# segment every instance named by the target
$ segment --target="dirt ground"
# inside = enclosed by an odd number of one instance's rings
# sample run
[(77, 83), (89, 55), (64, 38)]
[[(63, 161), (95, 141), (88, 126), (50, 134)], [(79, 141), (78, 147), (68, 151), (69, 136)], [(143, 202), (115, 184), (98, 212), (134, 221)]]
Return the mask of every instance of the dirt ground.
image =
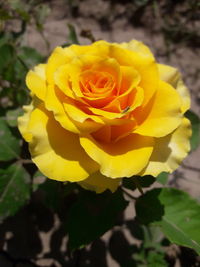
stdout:
[[(127, 42), (132, 39), (136, 39), (142, 41), (150, 47), (159, 62), (177, 67), (181, 71), (184, 80), (190, 90), (192, 101), (191, 109), (200, 115), (200, 80), (198, 76), (200, 72), (200, 66), (199, 61), (200, 51), (197, 46), (189, 44), (185, 42), (172, 42), (168, 44), (161, 28), (163, 25), (163, 16), (169, 19), (170, 13), (163, 14), (162, 11), (156, 13), (152, 20), (152, 7), (141, 11), (142, 15), (137, 13), (130, 4), (129, 1), (110, 1), (96, 0), (72, 1), (73, 4), (70, 9), (67, 1), (61, 0), (55, 0), (50, 2), (51, 11), (44, 25), (44, 34), (50, 45), (49, 49), (47, 49), (45, 42), (33, 26), (29, 27), (23, 41), (25, 45), (31, 46), (39, 50), (44, 54), (48, 54), (55, 47), (61, 45), (67, 41), (67, 24), (69, 23), (75, 26), (81, 44), (87, 44), (91, 41), (79, 35), (84, 30), (90, 31), (96, 40), (102, 39), (112, 42)], [(99, 266), (120, 267), (120, 260), (118, 256), (119, 251), (116, 247), (118, 242), (122, 244), (120, 247), (125, 255), (128, 244), (135, 244), (135, 240), (128, 230), (120, 231), (119, 226), (105, 234), (102, 239), (96, 242), (91, 246), (87, 247), (82, 255), (78, 265), (65, 256), (67, 238), (63, 234), (63, 230), (60, 226), (59, 219), (51, 214), (48, 214), (50, 220), (54, 227), (49, 232), (44, 229), (39, 232), (39, 237), (35, 238), (30, 236), (26, 237), (32, 242), (32, 246), (28, 253), (30, 257), (34, 257), (34, 262), (40, 266), (51, 267), (70, 266), (89, 266), (98, 267)], [(169, 184), (183, 189), (200, 200), (200, 169), (199, 164), (200, 152), (200, 148), (193, 152), (185, 159), (183, 164), (170, 179)], [(22, 258), (22, 250), (14, 251), (15, 244), (13, 237), (14, 222), (10, 218), (9, 222), (10, 228), (7, 232), (7, 244), (5, 244), (14, 254)], [(134, 215), (134, 205), (130, 204), (126, 211), (125, 216), (127, 220)], [(200, 26), (199, 21), (193, 21), (191, 27), (195, 27)], [(19, 220), (24, 227), (28, 227), (23, 224), (22, 214), (18, 214)], [(112, 246), (112, 253), (105, 250), (108, 246)], [(87, 263), (90, 258), (90, 265), (81, 265), (81, 262)], [(174, 266), (182, 266), (178, 260)], [(184, 12), (184, 7), (180, 6), (176, 10), (183, 9)], [(24, 215), (28, 217), (28, 210)], [(36, 239), (40, 237), (40, 242)], [(136, 20), (139, 16), (139, 22)], [(131, 15), (135, 14), (136, 18)], [(55, 242), (53, 245), (52, 238)]]

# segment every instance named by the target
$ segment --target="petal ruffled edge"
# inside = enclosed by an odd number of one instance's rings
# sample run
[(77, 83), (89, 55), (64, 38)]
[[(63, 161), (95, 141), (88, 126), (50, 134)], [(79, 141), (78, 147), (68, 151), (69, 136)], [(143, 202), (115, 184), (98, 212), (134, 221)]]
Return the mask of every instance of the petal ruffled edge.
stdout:
[(91, 173), (96, 172), (99, 168), (98, 164), (91, 159), (85, 152), (81, 146), (79, 140), (79, 136), (68, 131), (62, 128), (52, 115), (52, 113), (45, 110), (44, 106), (40, 104), (40, 106), (34, 109), (30, 115), (28, 123), (28, 131), (31, 133), (32, 137), (29, 141), (29, 147), (32, 158), (33, 161), (44, 175), (51, 179), (62, 181), (68, 181), (75, 182), (83, 180), (87, 178)]
[(192, 131), (191, 130), (191, 124), (189, 120), (185, 118), (183, 118), (181, 125), (171, 134), (165, 137), (155, 139), (154, 149), (147, 166), (139, 175), (152, 175), (156, 177), (162, 172), (167, 172), (171, 173), (178, 168), (181, 162), (187, 155), (190, 150), (190, 139)]
[(102, 142), (101, 143), (96, 141), (90, 136), (84, 136), (80, 137), (80, 142), (82, 146), (88, 155), (95, 161), (100, 165), (100, 172), (104, 175), (108, 177), (114, 178), (129, 177), (138, 174), (147, 164), (153, 150), (154, 138), (150, 137), (146, 137), (135, 134), (131, 134), (115, 142), (110, 143)]
[(157, 64), (159, 72), (160, 78), (162, 80), (170, 84), (176, 89), (179, 94), (181, 98), (182, 103), (181, 106), (181, 110), (183, 114), (190, 108), (191, 101), (190, 98), (189, 90), (188, 89), (184, 83), (181, 77), (181, 73), (175, 68), (167, 65), (161, 64)]
[(34, 69), (29, 71), (26, 76), (26, 84), (27, 86), (33, 94), (37, 96), (39, 99), (44, 100), (46, 92), (46, 73), (45, 75), (46, 69), (46, 64), (40, 64), (36, 66), (35, 65)]
[(133, 132), (146, 136), (160, 137), (165, 136), (177, 128), (180, 124), (182, 119), (181, 108), (181, 100), (179, 95), (175, 89), (169, 84), (160, 80), (159, 89), (154, 97), (150, 103), (149, 102), (150, 108), (148, 105), (143, 109), (139, 110), (135, 113), (133, 111), (134, 117), (138, 120), (139, 126)]
[(150, 57), (150, 58), (154, 59), (154, 57), (150, 49), (143, 43), (137, 40), (134, 39), (129, 42), (128, 43), (124, 42), (120, 44), (116, 44), (123, 48), (127, 49), (131, 51), (137, 52), (138, 53), (142, 56)]

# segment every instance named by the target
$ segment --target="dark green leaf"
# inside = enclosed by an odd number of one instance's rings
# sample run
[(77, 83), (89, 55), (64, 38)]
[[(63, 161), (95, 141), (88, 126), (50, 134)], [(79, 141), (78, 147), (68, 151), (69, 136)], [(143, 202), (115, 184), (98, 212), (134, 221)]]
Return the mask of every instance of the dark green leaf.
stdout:
[(6, 122), (3, 118), (0, 118), (0, 155), (0, 159), (1, 161), (5, 161), (13, 159), (18, 157), (20, 153), (20, 143), (12, 134)]
[(170, 174), (163, 172), (156, 177), (156, 181), (163, 185), (165, 185), (166, 184), (168, 180), (168, 175)]
[(14, 49), (11, 45), (7, 44), (5, 44), (0, 47), (0, 73), (12, 62), (14, 53)]
[(12, 18), (13, 17), (9, 15), (8, 11), (0, 8), (0, 15), (1, 21), (8, 20)]
[(58, 181), (47, 179), (45, 182), (38, 186), (38, 189), (42, 190), (44, 194), (44, 202), (46, 206), (56, 211), (59, 210), (59, 206), (61, 198), (60, 192), (61, 186), (60, 188), (60, 184)]
[(137, 176), (136, 178), (140, 185), (145, 188), (148, 187), (156, 181), (154, 177), (150, 175), (146, 175), (144, 176)]
[(30, 179), (29, 175), (25, 170), (20, 164), (14, 164), (5, 170), (1, 169), (0, 170), (0, 220), (2, 220), (7, 217), (15, 214), (28, 200), (30, 196)]
[(123, 178), (123, 186), (128, 189), (134, 190), (139, 186), (144, 188), (148, 187), (156, 181), (154, 177), (150, 175), (146, 175), (144, 176), (135, 176), (128, 178)]
[(68, 227), (69, 235), (69, 247), (73, 250), (81, 247), (93, 241), (98, 238), (107, 231), (112, 228), (115, 224), (117, 215), (124, 210), (128, 202), (124, 200), (122, 193), (119, 189), (116, 193), (105, 192), (101, 194), (97, 194), (90, 192), (85, 192), (71, 208), (69, 214), (69, 219), (67, 223)]
[(200, 120), (198, 116), (193, 112), (191, 111), (187, 111), (186, 113), (186, 117), (191, 121), (192, 127), (192, 136), (190, 141), (191, 145), (191, 150), (194, 150), (199, 146), (200, 142)]
[(123, 185), (124, 187), (131, 190), (135, 190), (136, 188), (136, 186), (134, 182), (132, 177), (130, 178), (124, 178), (122, 179)]
[(136, 212), (137, 216), (142, 223), (147, 224), (159, 225), (166, 236), (171, 242), (184, 246), (192, 248), (200, 255), (200, 237), (199, 233), (200, 225), (200, 205), (186, 193), (180, 190), (172, 188), (157, 188), (159, 189), (154, 189), (148, 192), (144, 195), (139, 198), (136, 202)]
[(0, 32), (0, 47), (4, 45), (9, 42), (10, 37), (9, 34), (9, 33), (4, 32)]

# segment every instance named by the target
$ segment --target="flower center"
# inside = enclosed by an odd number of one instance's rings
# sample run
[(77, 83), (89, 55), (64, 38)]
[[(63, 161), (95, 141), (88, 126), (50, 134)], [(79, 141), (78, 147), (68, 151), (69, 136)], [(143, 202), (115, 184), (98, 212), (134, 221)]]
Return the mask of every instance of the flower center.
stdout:
[(79, 81), (80, 83), (80, 87), (83, 94), (88, 97), (97, 97), (102, 96), (107, 93), (112, 91), (114, 89), (115, 85), (112, 75), (106, 72), (102, 72), (90, 70), (88, 70), (81, 73)]

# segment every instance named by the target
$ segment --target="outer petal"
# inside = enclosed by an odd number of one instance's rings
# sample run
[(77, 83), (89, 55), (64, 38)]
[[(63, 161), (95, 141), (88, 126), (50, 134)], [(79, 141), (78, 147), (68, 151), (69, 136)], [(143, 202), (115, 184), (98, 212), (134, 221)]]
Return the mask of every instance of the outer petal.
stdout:
[(107, 177), (103, 175), (99, 172), (95, 172), (97, 173), (92, 174), (86, 179), (83, 181), (79, 182), (79, 186), (80, 185), (84, 188), (89, 190), (94, 191), (97, 193), (101, 193), (108, 189), (112, 192), (115, 192), (119, 185), (120, 185), (121, 179), (112, 179)]
[(28, 130), (28, 125), (31, 113), (33, 109), (33, 105), (32, 103), (29, 105), (23, 106), (24, 114), (18, 118), (18, 127), (21, 134), (25, 140), (25, 141), (30, 142), (32, 139), (32, 135)]
[(181, 161), (185, 158), (188, 153), (190, 149), (190, 145), (191, 127), (190, 121), (184, 117), (180, 126), (171, 134), (165, 137), (155, 139), (155, 144), (153, 152), (149, 162), (147, 166), (141, 175), (152, 175), (156, 177), (158, 175), (162, 172), (172, 172), (179, 167)]
[(79, 46), (81, 45), (73, 45), (70, 47), (72, 51), (73, 51), (78, 55), (86, 55), (101, 56), (103, 57), (108, 54), (109, 49), (109, 45), (111, 45), (107, 42), (102, 40), (95, 42), (91, 45)]
[(85, 137), (80, 137), (80, 141), (82, 146), (85, 150), (88, 155), (100, 165), (100, 172), (104, 175), (112, 178), (129, 177), (138, 174), (147, 164), (153, 150), (153, 138), (140, 136), (136, 134), (132, 134), (128, 136), (121, 139), (117, 142), (109, 143), (97, 143), (93, 138), (89, 136)]
[(148, 47), (146, 45), (139, 41), (135, 40), (131, 40), (130, 42), (126, 43), (125, 42), (120, 44), (117, 44), (121, 47), (138, 53), (143, 56), (150, 57), (153, 59), (154, 59), (154, 57), (152, 53)]
[(41, 104), (41, 101), (35, 96), (33, 96), (33, 99), (30, 105), (27, 105), (23, 106), (24, 114), (22, 116), (18, 117), (18, 127), (21, 134), (25, 140), (25, 141), (30, 142), (32, 139), (32, 134), (29, 130), (29, 122), (32, 111), (39, 105)]
[(181, 122), (182, 117), (180, 108), (181, 104), (180, 97), (174, 88), (168, 84), (164, 82), (160, 81), (159, 88), (156, 94), (154, 99), (152, 99), (152, 104), (148, 103), (151, 105), (146, 107), (146, 109), (138, 110), (134, 115), (136, 119), (140, 124), (134, 132), (145, 136), (149, 136), (160, 137), (165, 136), (171, 132), (179, 126)]
[(35, 109), (30, 116), (29, 127), (33, 137), (31, 141), (29, 146), (33, 161), (44, 174), (48, 177), (55, 180), (77, 182), (86, 179), (90, 174), (98, 170), (99, 166), (93, 160), (89, 158), (80, 145), (78, 136), (64, 129), (56, 122), (51, 113), (45, 110), (43, 106)]
[(48, 60), (46, 70), (46, 75), (48, 83), (54, 83), (54, 74), (55, 72), (58, 68), (59, 67), (67, 63), (68, 63), (76, 56), (73, 51), (69, 48), (56, 47), (51, 55)]
[(182, 79), (181, 80), (181, 75), (179, 71), (177, 69), (167, 65), (159, 64), (158, 63), (158, 67), (160, 78), (160, 79), (166, 82), (171, 84), (178, 92), (181, 97), (182, 105), (181, 104), (181, 109), (182, 113), (185, 113), (190, 107), (190, 97), (189, 92)]
[(31, 69), (28, 73), (26, 77), (26, 82), (27, 86), (31, 91), (31, 92), (35, 94), (39, 99), (44, 100), (46, 92), (46, 74), (45, 76), (46, 65), (44, 64), (40, 64), (36, 66), (33, 71)]

